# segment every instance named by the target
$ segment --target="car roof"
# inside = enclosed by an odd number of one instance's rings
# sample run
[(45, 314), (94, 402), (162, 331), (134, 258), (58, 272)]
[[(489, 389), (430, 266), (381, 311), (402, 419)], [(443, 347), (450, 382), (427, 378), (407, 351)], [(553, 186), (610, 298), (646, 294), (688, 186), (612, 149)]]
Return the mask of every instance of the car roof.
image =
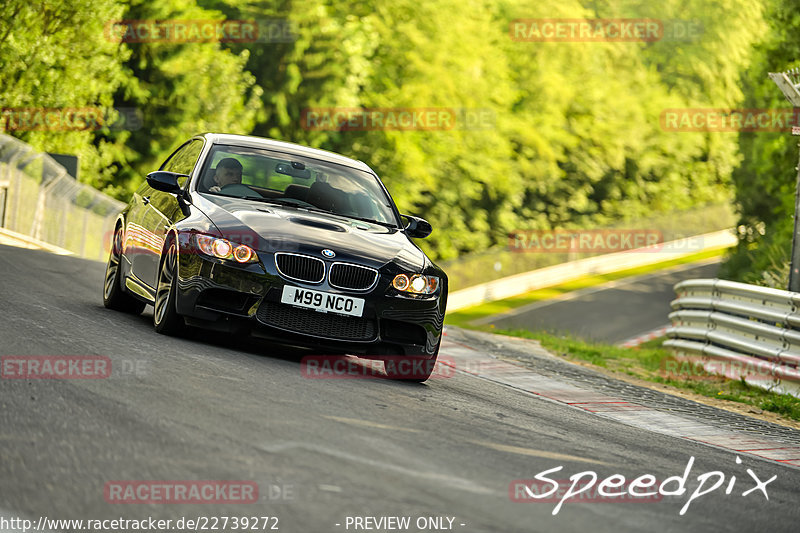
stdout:
[(215, 133), (207, 133), (200, 135), (213, 144), (241, 146), (251, 148), (264, 148), (331, 162), (369, 172), (374, 174), (373, 170), (363, 162), (332, 152), (277, 140), (253, 136)]

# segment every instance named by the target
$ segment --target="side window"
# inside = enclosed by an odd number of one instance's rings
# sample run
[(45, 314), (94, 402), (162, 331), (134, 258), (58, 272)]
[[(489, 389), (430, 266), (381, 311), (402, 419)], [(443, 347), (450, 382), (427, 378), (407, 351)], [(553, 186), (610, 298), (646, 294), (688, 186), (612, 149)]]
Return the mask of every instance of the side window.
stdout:
[[(191, 141), (180, 148), (162, 165), (161, 170), (169, 171), (183, 174), (190, 175), (198, 159), (203, 147), (203, 141), (195, 139)], [(188, 178), (179, 178), (179, 184), (184, 187)]]

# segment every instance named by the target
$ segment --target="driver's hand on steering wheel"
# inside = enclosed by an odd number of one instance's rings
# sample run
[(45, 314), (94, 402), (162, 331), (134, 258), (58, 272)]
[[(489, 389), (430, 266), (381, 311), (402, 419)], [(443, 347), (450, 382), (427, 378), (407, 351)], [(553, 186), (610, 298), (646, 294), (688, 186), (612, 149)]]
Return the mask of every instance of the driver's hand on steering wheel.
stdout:
[(241, 184), (242, 180), (242, 166), (238, 161), (232, 158), (225, 158), (219, 162), (214, 173), (214, 178), (215, 184), (209, 188), (210, 192), (218, 193), (225, 187), (230, 185)]

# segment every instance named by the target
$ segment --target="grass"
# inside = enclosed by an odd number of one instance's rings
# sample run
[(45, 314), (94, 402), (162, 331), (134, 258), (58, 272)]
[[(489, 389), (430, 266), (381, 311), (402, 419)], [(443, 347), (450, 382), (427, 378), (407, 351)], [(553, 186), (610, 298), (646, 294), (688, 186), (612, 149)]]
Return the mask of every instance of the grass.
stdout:
[[(498, 245), (490, 249), (461, 256), (455, 259), (438, 263), (448, 274), (448, 281), (451, 292), (473, 286), (485, 282), (573, 260), (591, 256), (593, 254), (575, 253), (521, 253), (510, 250), (505, 246)], [(698, 207), (685, 211), (660, 213), (638, 219), (598, 225), (592, 229), (619, 229), (644, 228), (661, 232), (665, 241), (731, 228), (737, 224), (737, 217), (731, 207), (731, 201), (721, 204)]]
[(700, 252), (672, 260), (611, 273), (587, 276), (562, 284), (532, 291), (515, 297), (489, 302), (447, 314), (445, 320), (446, 324), (467, 328), (471, 327), (470, 323), (476, 320), (499, 314), (539, 301), (551, 299), (566, 293), (601, 285), (612, 281), (653, 272), (676, 266), (722, 256), (727, 249), (718, 249)]
[(661, 346), (664, 338), (651, 340), (634, 348), (629, 348), (587, 341), (564, 335), (555, 335), (521, 329), (507, 330), (496, 329), (493, 325), (479, 326), (471, 325), (475, 320), (496, 315), (534, 302), (546, 300), (574, 291), (588, 288), (628, 277), (645, 274), (679, 265), (720, 256), (726, 251), (722, 249), (702, 252), (681, 258), (656, 264), (602, 275), (588, 276), (563, 284), (533, 291), (516, 297), (486, 303), (446, 315), (446, 324), (466, 328), (537, 340), (549, 351), (571, 361), (578, 361), (644, 380), (692, 392), (698, 395), (741, 403), (780, 415), (791, 420), (800, 421), (800, 399), (787, 394), (780, 394), (749, 385), (743, 381), (730, 380), (717, 376), (688, 376), (684, 379), (666, 374), (667, 363), (675, 360), (671, 352)]
[(800, 399), (787, 394), (780, 394), (749, 385), (743, 381), (730, 380), (716, 376), (689, 376), (685, 379), (668, 376), (666, 370), (668, 361), (675, 361), (671, 352), (661, 346), (664, 338), (654, 339), (635, 348), (628, 348), (586, 341), (572, 337), (551, 335), (546, 333), (518, 329), (512, 330), (499, 330), (489, 327), (474, 328), (499, 334), (538, 340), (549, 352), (559, 355), (567, 360), (583, 362), (609, 370), (626, 374), (641, 379), (689, 391), (703, 396), (737, 402), (775, 413), (792, 420), (800, 421)]

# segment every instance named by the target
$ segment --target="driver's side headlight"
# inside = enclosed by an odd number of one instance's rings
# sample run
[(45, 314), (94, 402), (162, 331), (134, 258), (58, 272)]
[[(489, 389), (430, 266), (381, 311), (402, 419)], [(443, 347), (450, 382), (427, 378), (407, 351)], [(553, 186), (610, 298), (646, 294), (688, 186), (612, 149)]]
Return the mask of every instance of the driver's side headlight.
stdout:
[(439, 278), (435, 276), (430, 276), (419, 274), (399, 274), (392, 280), (392, 287), (399, 291), (414, 294), (428, 295), (435, 294), (439, 287)]
[(199, 248), (203, 253), (212, 257), (234, 261), (241, 264), (258, 263), (258, 257), (255, 251), (247, 245), (234, 243), (226, 239), (213, 237), (208, 235), (196, 234), (197, 243)]

